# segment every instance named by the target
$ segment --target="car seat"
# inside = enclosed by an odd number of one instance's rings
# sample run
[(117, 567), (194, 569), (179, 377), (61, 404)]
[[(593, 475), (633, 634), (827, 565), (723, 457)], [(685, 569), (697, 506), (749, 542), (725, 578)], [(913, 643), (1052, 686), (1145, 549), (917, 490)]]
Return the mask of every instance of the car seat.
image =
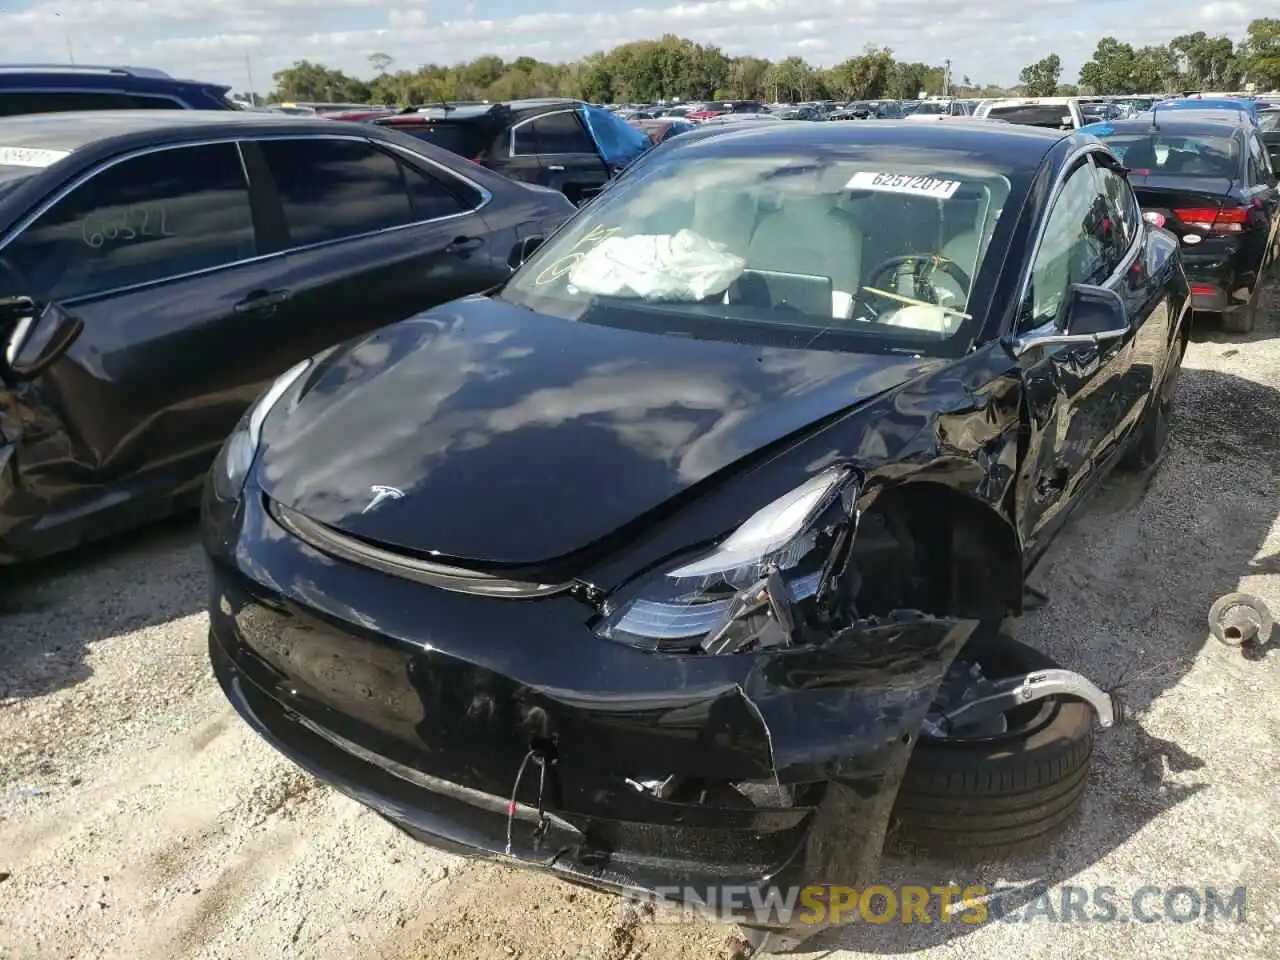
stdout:
[(765, 270), (830, 277), (833, 289), (832, 316), (848, 317), (861, 279), (862, 257), (862, 239), (853, 222), (841, 211), (835, 208), (833, 199), (827, 196), (808, 197), (792, 195), (781, 197), (779, 208), (762, 217), (757, 225), (746, 253), (747, 270)]

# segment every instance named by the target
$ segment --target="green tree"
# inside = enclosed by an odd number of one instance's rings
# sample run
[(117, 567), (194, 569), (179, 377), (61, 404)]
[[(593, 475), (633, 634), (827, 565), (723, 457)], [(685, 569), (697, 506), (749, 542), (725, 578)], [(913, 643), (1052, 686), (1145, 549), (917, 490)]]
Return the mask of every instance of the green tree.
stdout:
[(1135, 51), (1133, 67), (1130, 77), (1130, 86), (1134, 92), (1171, 92), (1179, 89), (1181, 77), (1177, 55), (1169, 46), (1146, 46)]
[(1239, 66), (1234, 45), (1230, 39), (1224, 36), (1210, 38), (1202, 30), (1176, 37), (1170, 42), (1169, 49), (1177, 60), (1180, 81), (1175, 88), (1220, 90), (1233, 87), (1239, 80)]
[(1241, 45), (1240, 56), (1247, 78), (1261, 90), (1280, 89), (1280, 18), (1258, 18), (1249, 23), (1245, 40)]
[(383, 52), (374, 52), (368, 56), (368, 61), (375, 71), (376, 75), (381, 75), (385, 74), (393, 61), (391, 56)]
[(1051, 53), (1035, 63), (1023, 68), (1020, 73), (1019, 79), (1027, 96), (1042, 97), (1055, 96), (1062, 68), (1060, 57), (1055, 53)]
[(298, 60), (290, 67), (277, 72), (272, 76), (276, 86), (273, 98), (278, 101), (368, 102), (371, 97), (370, 87), (364, 81), (348, 76), (342, 72), (307, 60)]
[(894, 78), (897, 66), (890, 48), (868, 45), (860, 55), (851, 58), (836, 66), (832, 71), (843, 95), (850, 99), (875, 99), (885, 96)]
[(902, 100), (913, 100), (918, 98), (922, 92), (930, 95), (941, 94), (944, 76), (944, 68), (918, 62), (910, 63), (895, 63), (885, 94), (892, 98)]
[(1080, 72), (1080, 84), (1096, 94), (1120, 94), (1138, 92), (1134, 87), (1133, 80), (1136, 56), (1134, 49), (1128, 44), (1120, 42), (1109, 36), (1099, 40), (1091, 60), (1084, 64)]

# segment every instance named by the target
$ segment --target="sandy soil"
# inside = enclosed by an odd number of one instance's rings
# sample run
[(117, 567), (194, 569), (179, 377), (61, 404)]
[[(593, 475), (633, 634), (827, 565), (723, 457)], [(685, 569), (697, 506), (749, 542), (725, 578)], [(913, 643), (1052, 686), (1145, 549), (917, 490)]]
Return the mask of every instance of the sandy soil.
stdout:
[[(611, 898), (494, 865), (462, 861), (419, 846), (366, 810), (295, 770), (239, 724), (217, 690), (205, 661), (204, 569), (192, 525), (184, 520), (0, 581), (0, 959), (117, 958), (128, 960), (307, 958), (629, 960), (713, 960), (735, 955), (734, 930), (705, 923), (663, 924)], [(1151, 481), (1115, 480), (1090, 506), (1039, 574), (1053, 601), (1019, 628), (1068, 664), (1105, 680), (1125, 676), (1134, 720), (1103, 738), (1084, 817), (1044, 859), (974, 867), (965, 882), (1034, 875), (1046, 883), (1248, 883), (1253, 897), (1249, 922), (1236, 928), (992, 925), (974, 929), (893, 926), (836, 931), (813, 945), (828, 956), (894, 955), (918, 951), (937, 956), (1275, 956), (1279, 802), (1272, 784), (1280, 750), (1279, 655), (1251, 661), (1207, 638), (1205, 615), (1215, 597), (1239, 587), (1262, 596), (1280, 613), (1280, 332), (1273, 327), (1243, 339), (1202, 331), (1187, 356), (1176, 431), (1168, 457)], [(888, 882), (943, 882), (941, 866), (888, 860), (883, 871)]]

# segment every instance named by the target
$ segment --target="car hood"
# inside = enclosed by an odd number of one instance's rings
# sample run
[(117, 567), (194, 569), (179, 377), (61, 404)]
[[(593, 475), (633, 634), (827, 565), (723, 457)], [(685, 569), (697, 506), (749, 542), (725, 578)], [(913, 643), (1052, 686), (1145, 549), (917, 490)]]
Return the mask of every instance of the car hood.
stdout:
[(483, 296), (466, 298), (381, 330), (328, 355), (267, 432), (257, 478), (270, 498), (314, 520), (369, 541), (454, 560), (525, 566), (569, 556), (776, 442), (944, 363), (905, 357), (772, 348), (648, 333), (548, 317)]

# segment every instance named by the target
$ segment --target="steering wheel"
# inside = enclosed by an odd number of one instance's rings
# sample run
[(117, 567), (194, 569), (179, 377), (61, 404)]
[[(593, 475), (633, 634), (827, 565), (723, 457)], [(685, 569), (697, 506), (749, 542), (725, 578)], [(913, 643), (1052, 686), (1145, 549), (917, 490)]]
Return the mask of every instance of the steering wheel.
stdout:
[[(940, 271), (958, 284), (961, 291), (966, 293), (971, 289), (972, 279), (962, 268), (953, 261), (937, 254), (926, 254), (912, 253), (886, 259), (869, 272), (859, 292), (859, 299), (863, 299), (864, 295), (876, 296), (876, 289), (885, 290), (879, 282), (882, 277), (897, 278), (902, 267), (910, 266), (913, 283), (912, 299), (940, 305), (936, 291), (931, 281), (932, 274)], [(887, 292), (897, 294), (892, 284)]]

